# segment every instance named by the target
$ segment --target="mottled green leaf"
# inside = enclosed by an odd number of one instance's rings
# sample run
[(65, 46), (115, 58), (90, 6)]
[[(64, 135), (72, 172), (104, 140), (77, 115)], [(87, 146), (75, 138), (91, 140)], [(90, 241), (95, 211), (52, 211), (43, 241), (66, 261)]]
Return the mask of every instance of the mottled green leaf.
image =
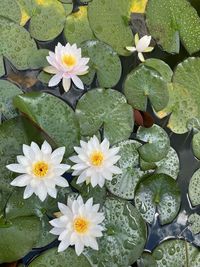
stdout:
[(0, 55), (0, 77), (4, 75), (5, 75), (5, 71), (4, 66), (3, 56)]
[(197, 157), (199, 160), (200, 158), (200, 132), (199, 132), (193, 136), (192, 142), (192, 146), (193, 152), (196, 158)]
[(191, 202), (193, 206), (196, 206), (200, 204), (200, 169), (198, 169), (193, 175), (190, 181), (189, 186), (189, 195)]
[(21, 19), (21, 11), (19, 6), (16, 0), (0, 0), (0, 16), (5, 17), (19, 24)]
[(200, 233), (200, 215), (196, 213), (194, 213), (190, 215), (188, 219), (189, 227), (189, 228), (194, 235)]
[(46, 58), (49, 54), (49, 50), (47, 49), (41, 49), (36, 51), (35, 52), (35, 53), (29, 55), (28, 61), (29, 69), (37, 69), (45, 67), (49, 65), (49, 63), (47, 62)]

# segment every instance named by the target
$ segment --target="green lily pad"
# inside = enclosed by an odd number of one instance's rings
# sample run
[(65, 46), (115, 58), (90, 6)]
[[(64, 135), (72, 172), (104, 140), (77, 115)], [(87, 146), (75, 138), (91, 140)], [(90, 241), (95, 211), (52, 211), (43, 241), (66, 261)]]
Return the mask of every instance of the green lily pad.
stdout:
[(27, 31), (22, 27), (14, 23), (2, 18), (0, 18), (0, 33), (1, 39), (0, 54), (1, 54), (10, 60), (14, 66), (18, 69), (28, 69), (28, 58), (31, 53), (34, 54), (37, 50), (36, 44), (33, 39), (32, 40), (28, 31)]
[(172, 77), (173, 73), (173, 72), (168, 64), (167, 64), (163, 61), (159, 59), (153, 58), (152, 58), (145, 60), (145, 62), (143, 64), (154, 69), (158, 72), (159, 72), (163, 79), (167, 82), (171, 82)]
[(0, 16), (5, 17), (19, 24), (21, 19), (21, 11), (19, 6), (16, 0), (0, 0), (0, 4), (1, 8), (0, 9)]
[(180, 190), (175, 180), (169, 176), (165, 174), (155, 174), (151, 176), (140, 182), (135, 192), (135, 206), (140, 212), (143, 218), (149, 223), (153, 223), (156, 211), (159, 213), (159, 217), (161, 225), (169, 223), (177, 216), (180, 206), (181, 201)]
[(139, 168), (139, 156), (138, 149), (141, 145), (139, 142), (131, 140), (127, 140), (117, 144), (118, 147), (120, 147), (120, 151), (119, 153), (121, 157), (117, 164), (120, 169), (122, 170), (122, 174), (116, 175), (114, 175), (112, 181), (106, 181), (106, 186), (110, 192), (118, 197), (120, 197), (126, 199), (134, 199), (134, 194), (137, 183), (139, 182), (146, 173)]
[(29, 56), (28, 61), (29, 69), (37, 69), (45, 67), (49, 65), (49, 64), (46, 59), (46, 58), (49, 54), (49, 50), (47, 49), (39, 49), (41, 50), (37, 50), (34, 54), (32, 54)]
[(4, 66), (3, 56), (0, 55), (0, 77), (4, 75), (5, 75), (5, 71)]
[(73, 10), (73, 5), (72, 1), (70, 1), (67, 3), (68, 2), (64, 3), (63, 1), (63, 6), (65, 10), (65, 15), (67, 16), (71, 14)]
[[(108, 44), (116, 50), (118, 54), (126, 56), (131, 54), (124, 48), (127, 46), (133, 46), (134, 41), (133, 40), (133, 35), (130, 27), (129, 22), (131, 11), (132, 0), (111, 0), (107, 1), (103, 0), (99, 0), (97, 1), (93, 1), (89, 3), (88, 14), (90, 25), (96, 37), (100, 40)], [(112, 11), (112, 16), (111, 14)]]
[(23, 257), (33, 248), (36, 242), (39, 237), (40, 229), (41, 225), (39, 219), (36, 217), (32, 216), (30, 217), (22, 217), (14, 219), (5, 226), (4, 227), (0, 226), (0, 237), (1, 235), (0, 244), (0, 263), (10, 262), (15, 261), (22, 258)]
[(85, 41), (95, 39), (95, 37), (90, 27), (87, 14), (88, 12), (88, 7), (86, 6), (80, 6), (78, 11), (70, 14), (71, 15), (67, 16), (66, 23), (64, 29), (64, 35), (67, 41), (72, 44), (75, 43), (79, 45), (80, 44)]
[(167, 83), (157, 71), (151, 68), (144, 65), (140, 65), (137, 69), (133, 70), (127, 77), (125, 82), (124, 91), (126, 97), (128, 101), (134, 108), (139, 110), (146, 111), (148, 98), (156, 111), (159, 111), (163, 109), (167, 106), (169, 100), (169, 96), (168, 92)]
[(78, 267), (76, 266), (85, 267), (91, 267), (90, 263), (88, 261), (84, 255), (77, 256), (74, 250), (75, 249), (69, 248), (66, 251), (58, 253), (57, 250), (57, 248), (53, 248), (51, 249), (46, 251), (32, 261), (28, 266), (29, 267), (37, 267), (41, 266), (45, 267), (54, 266), (54, 267), (65, 266)]
[(6, 119), (7, 120), (13, 118), (17, 116), (17, 112), (14, 107), (12, 103), (13, 98), (17, 95), (22, 93), (22, 91), (15, 85), (5, 80), (0, 80), (0, 93), (1, 97), (0, 104), (0, 121), (1, 123), (2, 119)]
[(159, 126), (154, 124), (151, 128), (149, 128), (139, 127), (138, 131), (137, 132), (137, 139), (146, 143), (138, 149), (141, 158), (147, 162), (156, 162), (162, 159), (167, 156), (168, 153), (170, 148), (170, 143), (169, 138), (167, 134), (164, 129), (163, 129)]
[(80, 124), (81, 135), (87, 136), (91, 136), (94, 134), (103, 126), (104, 131), (104, 135), (112, 144), (123, 140), (128, 139), (132, 131), (134, 122), (133, 121), (133, 114), (131, 106), (127, 104), (126, 99), (121, 93), (115, 90), (109, 89), (94, 89), (84, 94), (78, 102), (76, 109), (76, 114)]
[(157, 265), (156, 261), (150, 253), (146, 252), (145, 251), (142, 255), (142, 256), (137, 262), (137, 266), (140, 267), (157, 267)]
[(195, 235), (199, 233), (200, 233), (200, 215), (199, 215), (196, 213), (192, 214), (191, 214), (188, 219), (189, 227), (189, 228), (194, 235)]
[(193, 245), (188, 242), (184, 240), (180, 240), (176, 239), (178, 240), (167, 240), (163, 242), (153, 250), (153, 257), (155, 258), (158, 267), (178, 267), (182, 266), (193, 267), (198, 267), (200, 263), (200, 254), (199, 249), (193, 246)]
[(193, 136), (192, 142), (192, 146), (193, 152), (196, 158), (197, 157), (199, 160), (200, 158), (200, 132), (199, 132)]
[(192, 54), (200, 50), (200, 38), (199, 34), (200, 30), (200, 19), (195, 9), (191, 6), (189, 2), (185, 0), (152, 0), (148, 2), (146, 11), (147, 21), (147, 25), (151, 35), (154, 37), (163, 48), (165, 50), (170, 53), (179, 53), (180, 47), (180, 41), (189, 53)]
[(121, 76), (122, 68), (120, 59), (116, 52), (108, 45), (99, 41), (95, 40), (91, 41), (88, 41), (81, 44), (83, 56), (88, 57), (90, 58), (89, 65), (90, 69), (88, 74), (84, 76), (82, 76), (83, 80), (86, 84), (90, 84), (93, 80), (96, 72), (97, 76), (97, 79), (100, 87), (108, 88), (111, 87), (115, 86), (118, 82)]
[(53, 75), (50, 74), (43, 71), (41, 71), (37, 77), (37, 79), (41, 82), (45, 84), (48, 84), (50, 79), (51, 79)]
[(85, 252), (92, 264), (98, 267), (102, 266), (107, 267), (121, 267), (128, 266), (132, 264), (139, 258), (143, 251), (146, 240), (146, 226), (142, 218), (136, 209), (131, 203), (115, 198), (108, 198), (105, 203), (103, 210), (105, 214), (105, 219), (104, 221), (106, 230), (103, 235), (98, 241), (99, 247), (99, 251), (96, 251), (89, 249)]
[(200, 204), (200, 169), (198, 169), (193, 175), (190, 181), (189, 186), (189, 195), (191, 202), (193, 206), (196, 206)]
[(32, 140), (40, 144), (41, 138), (42, 140), (40, 133), (28, 120), (18, 117), (5, 122), (0, 126), (0, 170), (1, 170), (0, 175), (0, 213), (11, 193), (13, 188), (9, 183), (14, 179), (16, 175), (9, 171), (5, 166), (16, 161), (16, 156), (22, 154), (22, 144), (30, 144)]
[(54, 141), (57, 146), (66, 146), (66, 157), (72, 154), (74, 150), (73, 147), (78, 144), (79, 140), (79, 127), (74, 112), (65, 102), (54, 96), (46, 93), (31, 92), (33, 93), (29, 93), (15, 97), (14, 102), (15, 107), (24, 113), (44, 131)]
[(38, 40), (45, 41), (51, 40), (58, 36), (62, 31), (64, 27), (65, 19), (66, 19), (65, 10), (63, 6), (59, 1), (51, 0), (34, 0), (32, 1), (24, 2), (25, 6), (29, 12), (29, 16), (31, 17), (30, 22), (30, 32), (31, 36)]

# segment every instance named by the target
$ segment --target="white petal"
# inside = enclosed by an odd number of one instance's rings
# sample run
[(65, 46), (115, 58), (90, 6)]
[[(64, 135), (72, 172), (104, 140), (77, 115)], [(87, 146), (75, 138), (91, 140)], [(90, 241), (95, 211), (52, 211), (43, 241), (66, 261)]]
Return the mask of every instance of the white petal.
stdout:
[(56, 198), (57, 194), (57, 192), (56, 188), (53, 188), (47, 187), (47, 191), (49, 195), (53, 198)]
[(53, 163), (58, 164), (63, 160), (63, 158), (65, 151), (65, 147), (59, 147), (61, 148), (57, 148), (56, 151), (55, 149), (51, 155), (51, 160), (52, 158)]
[(139, 58), (141, 62), (145, 62), (145, 60), (143, 54), (139, 52), (138, 55)]
[(33, 151), (30, 146), (23, 144), (23, 148), (22, 146), (23, 150), (23, 152), (25, 156), (26, 157), (30, 160), (33, 161), (35, 159), (35, 155)]
[(65, 92), (68, 92), (70, 88), (71, 84), (71, 79), (69, 78), (63, 78), (62, 83), (63, 87)]
[(57, 86), (55, 85), (59, 84), (60, 80), (61, 82), (62, 76), (60, 73), (58, 73), (52, 77), (49, 81), (48, 86), (50, 87)]
[(79, 77), (74, 75), (73, 77), (72, 75), (72, 79), (73, 83), (77, 86), (76, 87), (83, 90), (84, 88), (84, 87), (83, 83)]
[(139, 41), (136, 47), (136, 48), (138, 52), (142, 52), (146, 50), (145, 49), (150, 45), (151, 40), (151, 36), (148, 36), (146, 35), (142, 37)]
[(91, 237), (89, 237), (89, 245), (92, 249), (97, 250), (99, 249), (98, 244), (95, 238)]
[(42, 143), (41, 151), (45, 154), (51, 154), (52, 153), (52, 149), (48, 142), (46, 141), (44, 141), (43, 145)]
[(51, 224), (51, 225), (57, 228), (65, 228), (66, 224), (65, 226), (65, 222), (61, 221), (60, 218), (55, 218), (57, 219), (54, 219), (48, 222)]
[(49, 231), (51, 234), (57, 235), (60, 235), (63, 231), (65, 229), (61, 228), (54, 228)]
[(70, 166), (66, 164), (59, 164), (58, 166), (54, 167), (54, 170), (53, 170), (56, 176), (60, 176), (64, 174), (68, 169), (69, 171)]
[(58, 252), (61, 252), (65, 250), (69, 247), (70, 243), (69, 245), (69, 240), (65, 240), (61, 241), (61, 242), (58, 247)]
[(145, 49), (144, 52), (152, 52), (154, 49), (154, 47), (149, 47)]
[(126, 49), (131, 52), (135, 52), (136, 51), (136, 47), (131, 47), (127, 46)]
[(29, 198), (34, 192), (31, 186), (30, 185), (26, 185), (28, 186), (26, 187), (24, 192), (23, 197), (25, 199)]
[(60, 210), (62, 213), (63, 214), (67, 215), (66, 216), (70, 215), (71, 218), (72, 214), (72, 213), (68, 206), (64, 205), (66, 204), (58, 203), (58, 206)]
[(24, 156), (19, 155), (18, 157), (17, 155), (17, 159), (18, 163), (24, 166), (28, 166), (30, 163), (29, 159)]
[(21, 175), (15, 178), (10, 184), (13, 186), (23, 187), (29, 184), (31, 179), (32, 178), (28, 175), (24, 174), (25, 175)]
[(48, 67), (44, 67), (43, 70), (44, 71), (51, 74), (56, 74), (58, 72), (57, 68), (56, 68), (53, 66), (46, 66)]
[(75, 247), (75, 251), (78, 256), (81, 256), (79, 255), (83, 252), (84, 248), (84, 244), (81, 242), (76, 242)]
[(45, 186), (43, 185), (41, 185), (37, 187), (36, 193), (39, 198), (42, 202), (46, 199), (47, 195), (47, 190)]
[(56, 185), (60, 186), (61, 187), (68, 187), (69, 185), (68, 181), (64, 178), (60, 176), (58, 177), (57, 177), (54, 179), (56, 183)]
[(26, 173), (26, 169), (23, 165), (19, 164), (10, 164), (6, 166), (6, 168), (13, 172), (20, 173)]

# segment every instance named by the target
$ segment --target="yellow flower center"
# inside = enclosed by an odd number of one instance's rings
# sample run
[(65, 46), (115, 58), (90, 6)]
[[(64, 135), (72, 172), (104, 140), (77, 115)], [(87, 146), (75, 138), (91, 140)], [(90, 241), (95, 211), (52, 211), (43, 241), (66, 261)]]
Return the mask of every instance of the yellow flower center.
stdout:
[(33, 170), (32, 170), (34, 175), (40, 178), (42, 178), (48, 173), (49, 167), (49, 166), (46, 162), (42, 161), (39, 161), (33, 165)]
[(62, 59), (63, 65), (64, 63), (67, 67), (71, 67), (75, 66), (77, 61), (75, 56), (68, 54), (67, 54), (63, 56)]
[(89, 228), (89, 221), (84, 218), (80, 217), (79, 217), (75, 219), (73, 223), (73, 227), (76, 232), (80, 234), (83, 234), (87, 232)]
[(90, 157), (91, 164), (95, 166), (101, 166), (103, 162), (104, 158), (104, 156), (102, 152), (100, 151), (96, 151), (92, 153)]

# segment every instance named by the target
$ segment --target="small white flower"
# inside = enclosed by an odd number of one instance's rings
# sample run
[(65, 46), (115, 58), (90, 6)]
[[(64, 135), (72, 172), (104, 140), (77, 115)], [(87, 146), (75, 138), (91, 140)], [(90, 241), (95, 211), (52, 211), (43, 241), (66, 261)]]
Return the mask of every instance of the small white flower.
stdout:
[(61, 175), (67, 171), (71, 166), (64, 164), (60, 164), (63, 158), (65, 152), (65, 148), (61, 147), (53, 151), (51, 147), (45, 140), (40, 150), (39, 146), (35, 143), (33, 141), (30, 146), (23, 144), (23, 151), (24, 155), (17, 156), (18, 164), (11, 164), (6, 166), (10, 171), (23, 174), (14, 179), (11, 183), (12, 186), (22, 187), (26, 187), (24, 193), (24, 199), (28, 198), (34, 193), (39, 197), (41, 201), (44, 201), (48, 193), (51, 197), (56, 198), (57, 194), (56, 185), (63, 187), (69, 186), (68, 182)]
[(49, 52), (49, 56), (47, 56), (47, 60), (50, 64), (52, 66), (48, 66), (44, 68), (44, 71), (52, 74), (56, 74), (50, 79), (48, 86), (51, 87), (56, 86), (62, 80), (63, 87), (66, 92), (70, 89), (71, 83), (71, 79), (75, 85), (80, 89), (84, 89), (84, 87), (83, 83), (79, 77), (78, 76), (86, 74), (88, 72), (88, 68), (87, 63), (89, 62), (89, 58), (86, 58), (82, 57), (81, 52), (81, 48), (77, 48), (76, 44), (71, 45), (68, 43), (64, 46), (62, 46), (59, 42), (58, 44), (55, 48), (55, 53), (51, 52)]
[(81, 147), (74, 147), (74, 149), (78, 154), (77, 156), (73, 156), (69, 159), (76, 164), (71, 168), (75, 171), (71, 175), (79, 176), (77, 180), (77, 184), (83, 183), (84, 181), (91, 182), (91, 184), (94, 188), (97, 184), (101, 187), (103, 187), (106, 179), (111, 181), (113, 174), (120, 174), (121, 172), (120, 167), (114, 166), (120, 158), (119, 154), (118, 156), (119, 149), (118, 147), (110, 148), (108, 147), (110, 146), (109, 141), (105, 138), (101, 144), (97, 137), (93, 136), (88, 142), (80, 141)]
[(140, 40), (139, 37), (138, 32), (135, 36), (135, 46), (133, 47), (128, 47), (127, 45), (126, 49), (131, 52), (135, 52), (136, 51), (138, 52), (138, 56), (141, 62), (144, 62), (145, 61), (144, 57), (142, 53), (150, 52), (155, 48), (149, 46), (151, 41), (152, 36), (146, 36), (148, 35), (143, 36)]
[(59, 239), (61, 242), (58, 248), (58, 252), (61, 252), (65, 250), (71, 245), (75, 245), (75, 250), (78, 256), (83, 252), (84, 246), (89, 247), (95, 250), (98, 250), (98, 244), (95, 237), (101, 237), (104, 229), (100, 224), (104, 219), (103, 213), (98, 212), (100, 205), (98, 204), (93, 205), (93, 199), (91, 198), (84, 204), (81, 195), (75, 200), (73, 201), (68, 198), (67, 206), (63, 204), (57, 203), (61, 213), (61, 217), (51, 220), (50, 223), (54, 228), (49, 232), (55, 235), (59, 235), (58, 241)]

